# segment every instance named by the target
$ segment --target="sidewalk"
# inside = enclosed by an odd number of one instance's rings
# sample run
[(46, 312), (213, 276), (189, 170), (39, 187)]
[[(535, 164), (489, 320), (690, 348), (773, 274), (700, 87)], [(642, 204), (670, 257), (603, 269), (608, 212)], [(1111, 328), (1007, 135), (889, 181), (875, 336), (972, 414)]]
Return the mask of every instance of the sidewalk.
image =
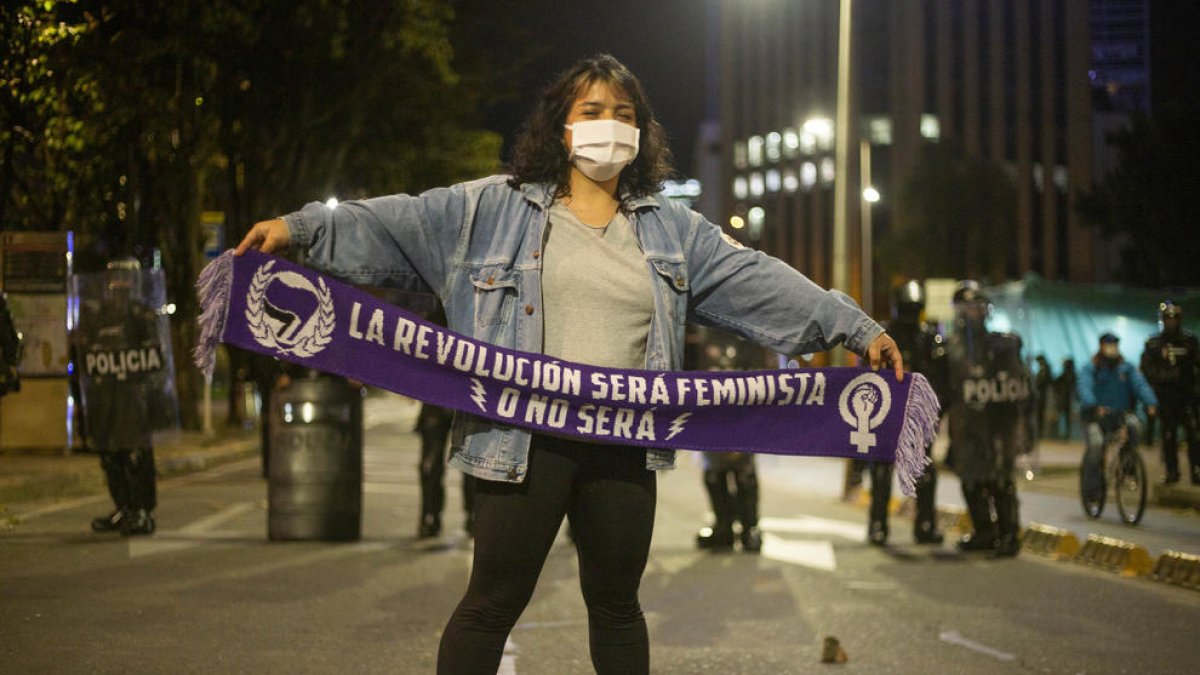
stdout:
[[(17, 516), (30, 505), (101, 493), (107, 490), (97, 454), (45, 449), (0, 452), (0, 522), (8, 517)], [(236, 427), (221, 427), (211, 437), (199, 432), (170, 430), (154, 434), (154, 450), (156, 469), (160, 478), (197, 471), (234, 460), (256, 456), (260, 453), (259, 430)]]

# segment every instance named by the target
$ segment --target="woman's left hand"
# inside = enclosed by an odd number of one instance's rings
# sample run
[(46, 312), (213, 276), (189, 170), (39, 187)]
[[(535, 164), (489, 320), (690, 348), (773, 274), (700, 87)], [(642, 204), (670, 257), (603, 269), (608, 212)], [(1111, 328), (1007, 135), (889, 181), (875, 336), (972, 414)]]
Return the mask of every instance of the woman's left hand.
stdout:
[(885, 332), (876, 337), (869, 346), (867, 352), (867, 360), (872, 370), (878, 370), (885, 365), (892, 365), (898, 382), (904, 380), (904, 367), (902, 354), (896, 342)]

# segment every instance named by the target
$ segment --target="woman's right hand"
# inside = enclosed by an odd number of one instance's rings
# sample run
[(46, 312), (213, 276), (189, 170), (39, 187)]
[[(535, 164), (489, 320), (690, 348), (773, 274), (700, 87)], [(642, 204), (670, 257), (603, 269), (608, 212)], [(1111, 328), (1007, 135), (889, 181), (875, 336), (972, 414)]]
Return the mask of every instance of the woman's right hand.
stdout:
[(256, 223), (250, 230), (236, 248), (234, 255), (239, 256), (249, 249), (256, 249), (266, 253), (287, 248), (290, 242), (290, 236), (286, 222), (282, 219), (273, 219)]

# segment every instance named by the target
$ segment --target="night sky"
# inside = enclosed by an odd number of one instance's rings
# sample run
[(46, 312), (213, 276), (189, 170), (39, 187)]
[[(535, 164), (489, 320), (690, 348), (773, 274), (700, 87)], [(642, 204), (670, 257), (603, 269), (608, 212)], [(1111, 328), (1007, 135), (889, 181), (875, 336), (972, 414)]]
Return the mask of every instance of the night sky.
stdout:
[(592, 2), (560, 2), (528, 18), (545, 44), (546, 53), (532, 64), (520, 85), (521, 93), (517, 102), (494, 109), (489, 115), (488, 126), (510, 141), (539, 89), (581, 57), (600, 52), (610, 53), (631, 68), (640, 78), (656, 114), (668, 133), (677, 169), (684, 175), (692, 175), (693, 147), (697, 127), (704, 117), (705, 77), (705, 0), (597, 0)]

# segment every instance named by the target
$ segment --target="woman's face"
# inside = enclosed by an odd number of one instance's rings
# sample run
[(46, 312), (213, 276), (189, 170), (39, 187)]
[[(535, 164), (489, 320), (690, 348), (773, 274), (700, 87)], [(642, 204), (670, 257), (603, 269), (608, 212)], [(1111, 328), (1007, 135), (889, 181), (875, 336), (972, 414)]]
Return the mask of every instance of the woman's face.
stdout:
[[(565, 124), (570, 125), (578, 121), (601, 120), (615, 120), (637, 127), (636, 111), (633, 101), (623, 90), (615, 88), (605, 81), (597, 80), (582, 87), (569, 108)], [(572, 147), (572, 131), (566, 128), (564, 135), (564, 142), (567, 148)]]

